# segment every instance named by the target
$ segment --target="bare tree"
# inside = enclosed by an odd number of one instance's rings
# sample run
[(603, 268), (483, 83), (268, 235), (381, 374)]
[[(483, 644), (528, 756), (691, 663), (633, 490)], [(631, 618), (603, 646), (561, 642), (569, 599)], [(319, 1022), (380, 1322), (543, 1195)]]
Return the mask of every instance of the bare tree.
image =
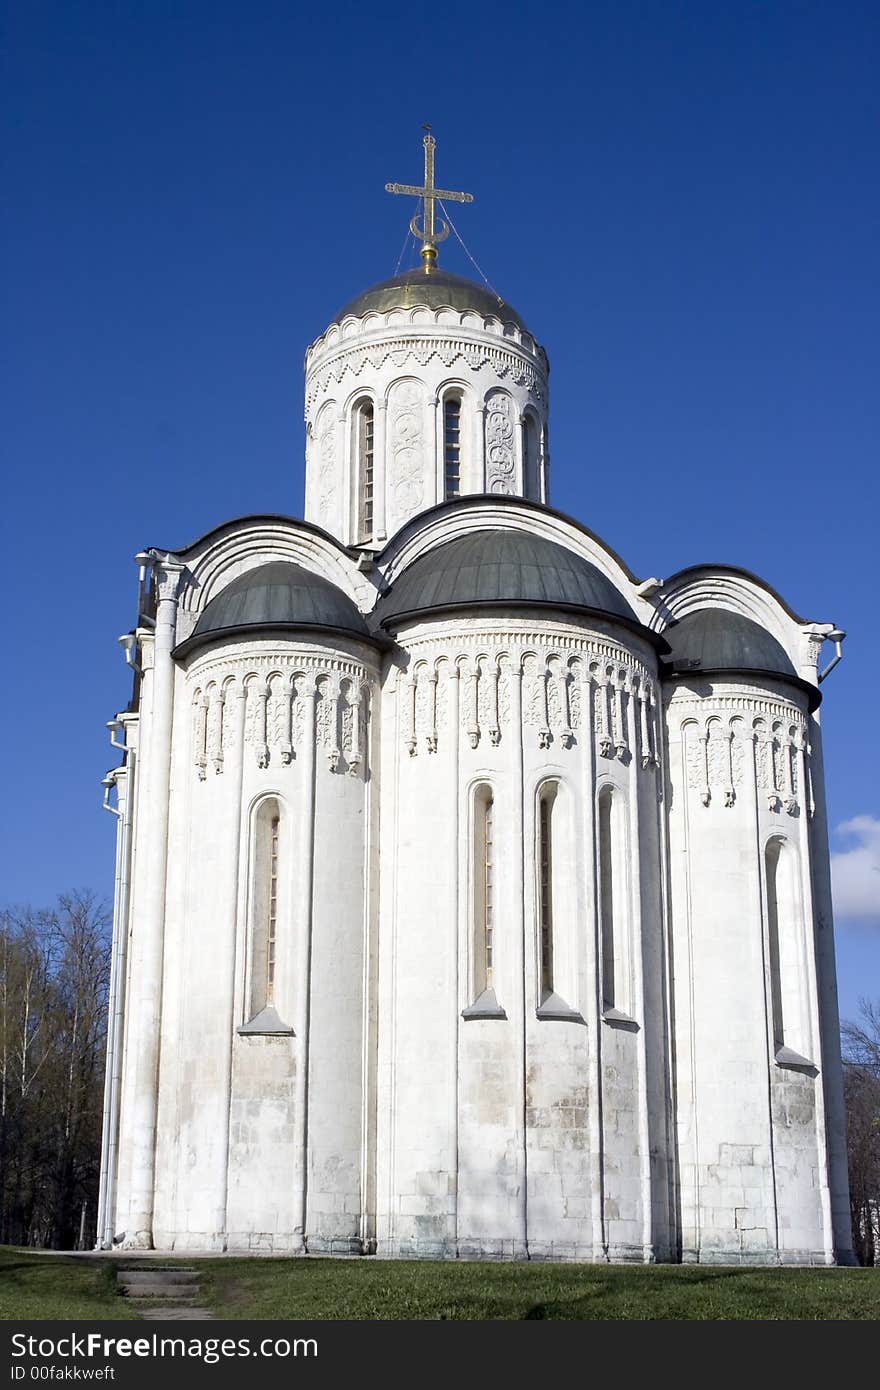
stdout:
[(54, 910), (11, 909), (0, 914), (0, 1242), (69, 1248), (84, 1239), (94, 1221), (100, 1154), (101, 1113), (109, 958), (109, 919), (105, 907), (86, 891), (63, 896)]
[(844, 1064), (844, 1091), (846, 1108), (850, 1195), (854, 1249), (862, 1265), (880, 1264), (880, 1001), (873, 1002), (861, 999), (858, 1022), (844, 1021), (841, 1029)]

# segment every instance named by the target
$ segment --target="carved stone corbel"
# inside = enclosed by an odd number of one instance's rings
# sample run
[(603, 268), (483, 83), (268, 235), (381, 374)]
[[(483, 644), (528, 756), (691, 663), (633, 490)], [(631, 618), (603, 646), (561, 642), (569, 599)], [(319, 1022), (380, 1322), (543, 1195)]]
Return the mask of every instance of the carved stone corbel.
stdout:
[(264, 683), (257, 688), (257, 720), (255, 734), (255, 749), (258, 768), (265, 769), (269, 763), (269, 752), (267, 732), (267, 711), (269, 692), (268, 684)]
[(437, 689), (438, 677), (436, 671), (430, 671), (427, 677), (428, 695), (428, 716), (429, 726), (426, 736), (426, 748), (429, 755), (437, 752), (438, 741), (437, 730)]
[(208, 700), (206, 695), (201, 695), (196, 703), (195, 712), (195, 729), (194, 733), (195, 749), (195, 762), (199, 780), (203, 782), (206, 778), (207, 758), (206, 746), (207, 734), (207, 722)]
[(711, 792), (709, 780), (708, 751), (708, 734), (705, 732), (700, 735), (699, 741), (701, 749), (701, 768), (703, 776), (703, 784), (700, 793), (700, 799), (704, 807), (709, 807), (711, 800)]
[(222, 774), (224, 763), (223, 740), (223, 730), (225, 698), (222, 692), (217, 696), (217, 711), (215, 716), (217, 723), (216, 742), (212, 750), (212, 764), (216, 775)]

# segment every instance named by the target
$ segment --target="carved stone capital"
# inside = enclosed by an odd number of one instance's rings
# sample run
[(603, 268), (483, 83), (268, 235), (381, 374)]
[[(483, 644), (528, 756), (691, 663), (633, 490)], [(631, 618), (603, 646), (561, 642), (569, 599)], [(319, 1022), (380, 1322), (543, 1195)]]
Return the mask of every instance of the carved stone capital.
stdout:
[(153, 568), (157, 602), (177, 601), (180, 595), (183, 577), (186, 573), (186, 565), (171, 553), (156, 556)]
[(807, 633), (807, 660), (812, 667), (817, 668), (822, 648), (826, 639), (827, 632), (814, 629)]

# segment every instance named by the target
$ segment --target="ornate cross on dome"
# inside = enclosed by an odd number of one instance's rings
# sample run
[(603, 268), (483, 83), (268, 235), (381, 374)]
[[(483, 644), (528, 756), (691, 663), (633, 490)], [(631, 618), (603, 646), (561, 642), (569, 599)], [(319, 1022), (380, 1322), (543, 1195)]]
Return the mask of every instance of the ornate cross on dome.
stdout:
[(425, 125), (426, 134), (423, 139), (424, 151), (424, 186), (420, 187), (395, 183), (386, 183), (385, 188), (388, 193), (416, 196), (422, 199), (423, 205), (421, 226), (417, 215), (411, 219), (410, 227), (414, 235), (422, 240), (421, 255), (426, 273), (430, 273), (435, 267), (437, 260), (437, 244), (448, 237), (449, 227), (444, 218), (435, 219), (435, 200), (442, 199), (465, 203), (473, 203), (473, 195), (468, 193), (437, 189), (434, 185), (434, 155), (436, 141), (432, 135), (430, 125)]

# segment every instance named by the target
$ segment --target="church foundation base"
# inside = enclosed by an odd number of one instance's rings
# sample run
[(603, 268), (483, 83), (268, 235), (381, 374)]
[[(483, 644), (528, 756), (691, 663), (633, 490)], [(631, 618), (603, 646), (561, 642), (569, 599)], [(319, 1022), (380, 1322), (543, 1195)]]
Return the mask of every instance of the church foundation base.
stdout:
[(361, 1255), (366, 1253), (362, 1240), (358, 1237), (341, 1237), (337, 1238), (317, 1237), (309, 1236), (307, 1241), (308, 1253), (314, 1255)]
[(379, 1241), (376, 1253), (378, 1258), (392, 1259), (457, 1260), (472, 1262), (517, 1262), (598, 1264), (602, 1263), (641, 1264), (676, 1262), (667, 1251), (639, 1246), (616, 1245), (607, 1249), (586, 1243), (560, 1242), (529, 1242), (486, 1239), (482, 1241), (460, 1240), (457, 1245), (444, 1242)]
[(686, 1249), (681, 1252), (680, 1263), (732, 1267), (796, 1267), (825, 1268), (852, 1263), (851, 1259), (841, 1258), (833, 1259), (824, 1251), (802, 1249), (783, 1251), (772, 1249), (743, 1251), (730, 1249)]
[(306, 1251), (304, 1247), (302, 1234), (298, 1232), (291, 1233), (283, 1232), (231, 1232), (226, 1235), (225, 1248), (228, 1252), (245, 1255), (272, 1254), (282, 1254), (290, 1256), (304, 1255)]
[(154, 1247), (153, 1234), (148, 1230), (134, 1232), (131, 1235), (125, 1234), (120, 1244), (121, 1250), (152, 1250)]

